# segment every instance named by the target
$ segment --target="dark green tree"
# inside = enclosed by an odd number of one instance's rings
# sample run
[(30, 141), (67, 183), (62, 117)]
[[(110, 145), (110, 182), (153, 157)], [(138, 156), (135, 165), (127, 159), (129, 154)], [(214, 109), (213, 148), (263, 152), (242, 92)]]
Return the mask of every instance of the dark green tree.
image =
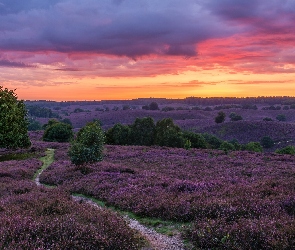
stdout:
[(199, 148), (206, 149), (207, 147), (206, 142), (204, 138), (201, 134), (199, 134), (192, 132), (186, 131), (184, 132), (183, 133), (183, 137), (191, 142), (191, 148)]
[(136, 145), (141, 145), (150, 146), (154, 144), (154, 140), (155, 128), (154, 120), (150, 117), (146, 117), (141, 119), (137, 118), (131, 126), (131, 132), (130, 136), (131, 144)]
[(34, 119), (29, 119), (28, 130), (29, 131), (33, 131), (42, 130), (42, 128), (41, 123)]
[(105, 138), (104, 132), (98, 122), (90, 122), (78, 131), (76, 139), (72, 141), (68, 154), (70, 157), (72, 163), (76, 165), (82, 165), (86, 163), (90, 163), (100, 161), (103, 159), (103, 153)]
[(172, 122), (174, 121), (170, 118), (164, 118), (156, 123), (155, 136), (155, 144), (161, 146), (176, 147), (180, 147), (178, 148), (184, 147), (186, 141), (179, 127)]
[(24, 102), (17, 99), (17, 96), (13, 90), (9, 90), (0, 86), (0, 148), (11, 148), (13, 149), (30, 147), (31, 143), (28, 136), (28, 127), (27, 112)]
[(159, 107), (157, 103), (155, 102), (153, 102), (149, 104), (149, 110), (159, 110)]
[(229, 116), (231, 120), (232, 121), (236, 121), (243, 120), (242, 116), (237, 114), (233, 112), (229, 115)]
[(218, 112), (218, 114), (215, 118), (215, 122), (218, 123), (223, 123), (225, 120), (226, 115), (223, 111), (219, 111), (221, 112)]
[(72, 126), (68, 124), (56, 121), (57, 120), (50, 120), (46, 127), (46, 128), (43, 135), (43, 139), (44, 141), (59, 142), (69, 142), (73, 137), (73, 135)]
[(223, 141), (217, 137), (213, 135), (207, 133), (203, 133), (205, 134), (202, 134), (205, 140), (208, 145), (207, 147), (213, 149), (218, 149), (222, 143)]
[(119, 124), (116, 124), (106, 132), (106, 142), (107, 144), (120, 145), (129, 145), (130, 143), (131, 128), (128, 126), (117, 123)]
[(261, 139), (260, 144), (261, 144), (263, 148), (269, 148), (273, 147), (274, 143), (274, 142), (269, 136), (265, 136)]

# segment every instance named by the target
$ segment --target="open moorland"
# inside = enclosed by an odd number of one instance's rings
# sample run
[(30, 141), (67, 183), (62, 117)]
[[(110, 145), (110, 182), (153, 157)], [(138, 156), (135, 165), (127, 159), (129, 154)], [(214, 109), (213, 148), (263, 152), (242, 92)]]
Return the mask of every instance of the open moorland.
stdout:
[[(27, 104), (31, 122), (45, 124), (53, 118), (71, 124), (76, 132), (89, 121), (99, 120), (106, 133), (108, 144), (103, 147), (102, 161), (75, 165), (69, 153), (72, 143), (43, 141), (42, 136), (50, 130), (29, 131), (31, 148), (18, 150), (0, 149), (0, 249), (180, 249), (295, 249), (295, 158), (294, 154), (295, 128), (294, 104), (285, 100), (271, 99), (269, 103), (247, 104), (240, 103), (222, 104), (208, 100), (200, 106), (195, 103), (166, 103), (158, 100), (157, 107), (153, 109), (151, 103), (126, 104), (94, 103), (72, 103), (36, 102)], [(154, 142), (138, 135), (145, 135), (152, 121), (159, 121), (165, 118), (172, 118), (176, 126), (167, 119), (153, 127)], [(262, 149), (259, 143), (253, 148), (246, 146), (251, 142), (258, 142), (264, 137), (271, 138), (272, 145)], [(216, 122), (216, 117), (221, 110), (225, 116), (223, 122)], [(117, 123), (122, 123), (121, 130), (108, 131)], [(129, 126), (136, 118), (152, 117)], [(181, 147), (160, 146), (174, 143), (175, 138)], [(132, 138), (126, 143), (124, 136), (126, 130)], [(125, 143), (116, 146), (115, 136)], [(289, 145), (290, 151), (275, 151)], [(213, 147), (217, 141), (219, 146)]]

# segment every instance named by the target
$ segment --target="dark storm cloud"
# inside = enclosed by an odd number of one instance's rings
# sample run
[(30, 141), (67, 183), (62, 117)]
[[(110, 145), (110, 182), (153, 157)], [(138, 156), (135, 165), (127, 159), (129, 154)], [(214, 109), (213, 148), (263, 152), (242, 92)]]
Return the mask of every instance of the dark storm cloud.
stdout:
[(82, 52), (90, 52), (115, 55), (125, 55), (132, 57), (154, 54), (193, 56), (197, 54), (196, 47), (197, 43), (212, 37), (220, 37), (232, 32), (223, 27), (214, 16), (210, 16), (197, 1), (190, 0), (184, 1), (169, 0), (157, 1), (153, 0), (147, 1), (115, 0), (111, 1), (77, 0), (30, 0), (26, 1), (20, 0), (0, 0), (0, 30), (2, 34), (0, 38), (0, 50), (37, 51)]

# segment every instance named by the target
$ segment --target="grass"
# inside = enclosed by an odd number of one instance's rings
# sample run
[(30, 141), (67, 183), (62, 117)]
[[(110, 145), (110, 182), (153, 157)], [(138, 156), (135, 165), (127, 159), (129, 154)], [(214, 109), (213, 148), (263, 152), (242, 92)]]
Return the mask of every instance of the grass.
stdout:
[(127, 216), (131, 219), (134, 219), (140, 222), (141, 224), (154, 229), (156, 232), (167, 235), (168, 236), (172, 236), (177, 234), (185, 228), (191, 224), (189, 223), (180, 223), (169, 221), (165, 221), (157, 218), (143, 217), (137, 215), (131, 212), (127, 212), (119, 209), (113, 206), (109, 206), (104, 202), (95, 198), (81, 194), (75, 193), (71, 194), (76, 197), (79, 197), (88, 199), (100, 206), (104, 208), (111, 209), (111, 210), (116, 212), (123, 216)]
[(0, 162), (12, 160), (24, 160), (30, 158), (32, 158), (36, 155), (33, 153), (11, 153), (13, 154), (9, 154), (1, 155), (0, 158)]
[(36, 173), (34, 175), (33, 179), (35, 180), (38, 175), (43, 171), (51, 165), (54, 160), (54, 151), (56, 150), (52, 149), (48, 149), (46, 150), (46, 154), (45, 156), (40, 158), (40, 159), (43, 163), (42, 167), (36, 171)]

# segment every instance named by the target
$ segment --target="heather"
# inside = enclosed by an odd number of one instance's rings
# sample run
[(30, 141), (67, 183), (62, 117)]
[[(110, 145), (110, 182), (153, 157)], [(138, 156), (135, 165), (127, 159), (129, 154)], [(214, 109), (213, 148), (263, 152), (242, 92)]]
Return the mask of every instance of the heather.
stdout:
[(216, 248), (233, 249), (289, 249), (295, 247), (294, 226), (295, 202), (294, 198), (295, 190), (294, 178), (295, 174), (295, 158), (291, 155), (282, 155), (270, 153), (259, 153), (243, 151), (234, 151), (227, 153), (217, 150), (208, 150), (156, 147), (130, 146), (106, 146), (104, 161), (78, 167), (72, 164), (66, 156), (52, 164), (41, 176), (41, 182), (57, 185), (74, 193), (80, 193), (94, 197), (120, 209), (130, 211), (140, 216), (152, 217), (181, 222), (191, 222), (191, 226), (183, 233), (183, 237), (193, 242), (195, 246), (204, 249)]
[[(125, 220), (113, 212), (95, 207), (83, 202), (81, 203), (74, 201), (70, 195), (61, 189), (48, 189), (41, 187), (37, 187), (32, 179), (37, 170), (41, 167), (42, 163), (39, 159), (31, 158), (32, 159), (6, 161), (0, 162), (0, 233), (1, 237), (0, 244), (0, 249), (138, 249), (145, 244), (143, 238), (136, 232), (129, 228)], [(57, 154), (57, 159), (65, 156), (64, 152), (68, 149), (68, 144), (58, 144), (51, 143), (51, 145), (56, 147), (61, 154)], [(35, 150), (41, 154), (44, 144), (34, 141)]]

